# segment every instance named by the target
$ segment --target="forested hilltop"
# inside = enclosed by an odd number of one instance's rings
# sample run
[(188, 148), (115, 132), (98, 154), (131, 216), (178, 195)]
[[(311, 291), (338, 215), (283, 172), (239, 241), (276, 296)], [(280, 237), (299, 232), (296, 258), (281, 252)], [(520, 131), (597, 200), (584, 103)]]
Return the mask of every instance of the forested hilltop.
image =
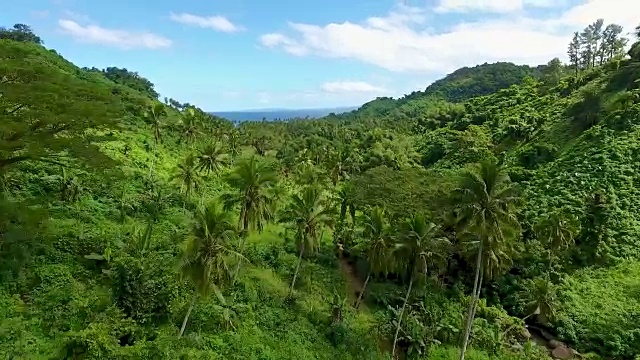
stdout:
[(81, 69), (42, 45), (42, 40), (23, 24), (0, 30), (0, 359), (496, 359), (504, 360), (585, 357), (591, 359), (639, 359), (640, 347), (640, 42), (626, 43), (621, 27), (598, 20), (569, 40), (569, 65), (555, 59), (537, 69), (502, 63), (462, 69), (426, 89), (399, 99), (379, 98), (350, 113), (311, 120), (233, 123), (172, 99), (159, 100), (151, 80), (124, 68)]

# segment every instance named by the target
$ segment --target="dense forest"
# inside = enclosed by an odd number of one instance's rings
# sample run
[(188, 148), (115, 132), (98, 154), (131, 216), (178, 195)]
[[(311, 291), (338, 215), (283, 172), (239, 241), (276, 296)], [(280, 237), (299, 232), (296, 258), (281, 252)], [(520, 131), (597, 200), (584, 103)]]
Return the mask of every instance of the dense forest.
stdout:
[(407, 359), (536, 360), (548, 358), (640, 359), (640, 41), (624, 39), (622, 27), (599, 20), (568, 40), (568, 65), (557, 59), (535, 68), (499, 63), (461, 69), (425, 89), (398, 99), (378, 98), (351, 112), (313, 120), (233, 123), (172, 99), (161, 101), (150, 80), (125, 68), (79, 68), (48, 48), (25, 24), (0, 29), (0, 359)]

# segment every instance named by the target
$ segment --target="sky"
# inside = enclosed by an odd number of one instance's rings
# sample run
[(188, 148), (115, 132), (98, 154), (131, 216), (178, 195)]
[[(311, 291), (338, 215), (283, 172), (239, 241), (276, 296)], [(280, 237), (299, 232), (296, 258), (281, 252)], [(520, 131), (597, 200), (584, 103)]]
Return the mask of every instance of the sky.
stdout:
[(627, 33), (640, 23), (640, 0), (249, 0), (0, 0), (0, 26), (11, 26), (15, 23), (27, 23), (52, 48), (79, 66), (104, 68), (110, 66), (124, 67), (152, 80), (161, 96), (194, 104), (208, 111), (277, 108), (314, 108), (358, 105), (380, 96), (398, 97), (416, 90), (423, 90), (431, 83), (460, 67), (502, 61), (533, 65), (543, 64), (556, 56), (566, 61), (566, 50), (572, 34), (599, 18), (622, 25)]

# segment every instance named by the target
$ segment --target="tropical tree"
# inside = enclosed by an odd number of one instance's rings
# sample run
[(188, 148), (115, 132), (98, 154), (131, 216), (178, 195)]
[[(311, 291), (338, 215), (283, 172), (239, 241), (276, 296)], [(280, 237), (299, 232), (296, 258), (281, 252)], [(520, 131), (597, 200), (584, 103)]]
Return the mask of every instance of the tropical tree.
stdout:
[(409, 278), (409, 284), (399, 316), (397, 323), (392, 350), (392, 354), (395, 354), (396, 347), (399, 333), (405, 309), (413, 287), (414, 281), (418, 279), (420, 276), (425, 275), (441, 266), (443, 267), (450, 252), (450, 241), (445, 237), (440, 235), (440, 231), (439, 227), (428, 221), (423, 214), (418, 213), (405, 222), (400, 237), (400, 241), (396, 246), (394, 251), (396, 258), (397, 269)]
[(491, 278), (510, 263), (513, 241), (520, 234), (520, 227), (514, 211), (520, 199), (517, 191), (505, 171), (492, 161), (483, 161), (477, 168), (464, 171), (461, 177), (459, 187), (455, 190), (456, 196), (458, 219), (458, 231), (466, 241), (467, 249), (476, 258), (475, 275), (472, 297), (468, 310), (465, 329), (462, 340), (460, 360), (464, 360), (465, 354), (472, 328), (477, 303), (482, 285), (483, 277)]
[(293, 195), (291, 202), (286, 209), (281, 221), (293, 226), (295, 233), (294, 237), (299, 254), (298, 261), (291, 284), (290, 293), (294, 292), (293, 291), (302, 260), (303, 256), (308, 253), (314, 252), (318, 249), (321, 238), (321, 229), (326, 226), (332, 226), (332, 210), (327, 201), (318, 188), (313, 186), (309, 186), (304, 189), (301, 194), (297, 194)]
[(334, 186), (338, 185), (338, 182), (344, 179), (348, 179), (352, 174), (358, 170), (358, 165), (356, 159), (354, 159), (355, 149), (342, 149), (342, 150), (333, 152), (331, 156), (327, 160), (327, 167), (329, 171), (329, 175)]
[(187, 196), (189, 200), (193, 194), (200, 186), (202, 181), (198, 173), (198, 166), (195, 157), (192, 155), (188, 155), (183, 162), (178, 165), (178, 169), (173, 179), (179, 183), (182, 193)]
[(365, 240), (356, 247), (363, 250), (368, 264), (368, 273), (355, 305), (356, 310), (362, 300), (369, 281), (372, 275), (386, 275), (392, 267), (392, 261), (391, 252), (393, 249), (391, 230), (386, 220), (384, 210), (376, 206), (365, 218), (363, 236)]
[(271, 219), (273, 214), (272, 208), (273, 200), (269, 195), (269, 191), (277, 182), (277, 175), (272, 163), (261, 161), (253, 155), (252, 157), (239, 162), (233, 172), (228, 176), (226, 180), (228, 184), (238, 190), (237, 194), (228, 194), (225, 198), (225, 202), (228, 207), (235, 205), (240, 205), (239, 229), (244, 232), (255, 231), (262, 231), (265, 222)]
[(236, 158), (240, 153), (240, 145), (239, 136), (238, 132), (234, 130), (229, 133), (228, 140), (228, 144), (232, 160), (235, 160)]
[(32, 42), (38, 44), (43, 44), (42, 39), (33, 32), (30, 26), (23, 24), (15, 24), (11, 29), (7, 29), (3, 27), (0, 27), (0, 39), (8, 39), (21, 42)]
[(356, 211), (356, 205), (354, 199), (354, 195), (351, 187), (347, 185), (343, 187), (339, 190), (337, 195), (340, 206), (339, 223), (342, 224), (347, 220), (347, 214), (349, 214), (353, 225), (355, 223)]
[(167, 114), (165, 105), (158, 101), (154, 101), (144, 113), (143, 116), (146, 122), (152, 125), (154, 135), (155, 143), (158, 144), (161, 140), (162, 135), (163, 119)]
[[(239, 162), (234, 170), (226, 179), (227, 183), (237, 190), (237, 192), (224, 195), (225, 206), (228, 210), (239, 204), (240, 210), (238, 223), (238, 227), (241, 233), (240, 250), (243, 251), (246, 237), (250, 231), (256, 231), (261, 232), (265, 223), (273, 218), (273, 212), (274, 198), (270, 192), (277, 181), (277, 175), (271, 163), (259, 160), (254, 156)], [(239, 262), (236, 274), (240, 266)]]
[(549, 321), (554, 321), (556, 316), (557, 294), (557, 286), (552, 283), (548, 276), (544, 276), (531, 281), (530, 285), (526, 292), (527, 302), (527, 310), (529, 313), (527, 317), (535, 315), (538, 322), (544, 325), (549, 325)]
[(230, 265), (242, 258), (241, 254), (232, 250), (232, 243), (237, 235), (230, 213), (225, 211), (217, 202), (213, 202), (203, 209), (199, 209), (196, 215), (196, 221), (193, 227), (191, 234), (186, 241), (180, 265), (181, 274), (192, 282), (195, 288), (194, 295), (182, 324), (179, 336), (183, 335), (187, 323), (191, 312), (198, 298), (207, 296), (213, 291), (221, 303), (226, 304), (220, 289), (223, 285), (227, 284), (230, 278)]
[(190, 107), (183, 111), (181, 124), (180, 125), (180, 134), (187, 144), (193, 143), (200, 132), (199, 129), (200, 115), (198, 111), (194, 107)]
[(572, 220), (570, 216), (558, 211), (556, 211), (549, 214), (537, 227), (536, 232), (538, 237), (547, 247), (549, 258), (549, 266), (551, 269), (553, 254), (569, 247), (573, 243), (578, 230), (577, 222)]
[(227, 155), (223, 147), (216, 142), (208, 145), (203, 149), (198, 156), (198, 167), (199, 171), (205, 171), (208, 175), (212, 172), (216, 172), (226, 165), (228, 162)]

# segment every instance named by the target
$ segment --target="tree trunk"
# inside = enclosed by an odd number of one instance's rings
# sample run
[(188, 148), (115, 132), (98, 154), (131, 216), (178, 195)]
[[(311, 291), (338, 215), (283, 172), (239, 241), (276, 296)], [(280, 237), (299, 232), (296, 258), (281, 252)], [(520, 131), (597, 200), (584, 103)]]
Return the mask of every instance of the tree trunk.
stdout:
[[(246, 236), (249, 234), (245, 231), (244, 230), (240, 237), (240, 245), (239, 243), (240, 254), (243, 254), (246, 240)], [(238, 265), (237, 263), (236, 268), (233, 274), (232, 284), (235, 284), (236, 281), (242, 264), (242, 258), (238, 258)]]
[(188, 319), (197, 299), (197, 292), (196, 292), (193, 297), (192, 301), (186, 314), (181, 327), (179, 335), (179, 339), (183, 334), (185, 330)]
[(304, 253), (304, 243), (301, 247), (301, 249), (299, 255), (298, 262), (290, 288), (290, 290), (289, 294), (292, 294), (299, 270), (301, 265), (303, 253)]
[(469, 305), (467, 316), (465, 324), (465, 331), (463, 335), (461, 347), (461, 353), (460, 360), (464, 360), (467, 346), (471, 331), (473, 322), (473, 318), (475, 315), (475, 309), (477, 298), (479, 295), (478, 289), (480, 288), (480, 283), (479, 283), (481, 271), (482, 257), (482, 241), (479, 248), (476, 265), (476, 271), (473, 290), (473, 294), (472, 299)]
[(392, 352), (392, 357), (396, 358), (395, 357), (395, 351), (398, 337), (404, 312), (409, 297), (412, 289), (413, 281), (413, 277), (410, 281), (409, 285), (400, 314), (398, 321), (393, 343)]
[(355, 304), (355, 307), (357, 310), (363, 298), (364, 294), (364, 293), (366, 290), (366, 288), (371, 276), (371, 274), (369, 273), (364, 283), (360, 293), (357, 300)]

